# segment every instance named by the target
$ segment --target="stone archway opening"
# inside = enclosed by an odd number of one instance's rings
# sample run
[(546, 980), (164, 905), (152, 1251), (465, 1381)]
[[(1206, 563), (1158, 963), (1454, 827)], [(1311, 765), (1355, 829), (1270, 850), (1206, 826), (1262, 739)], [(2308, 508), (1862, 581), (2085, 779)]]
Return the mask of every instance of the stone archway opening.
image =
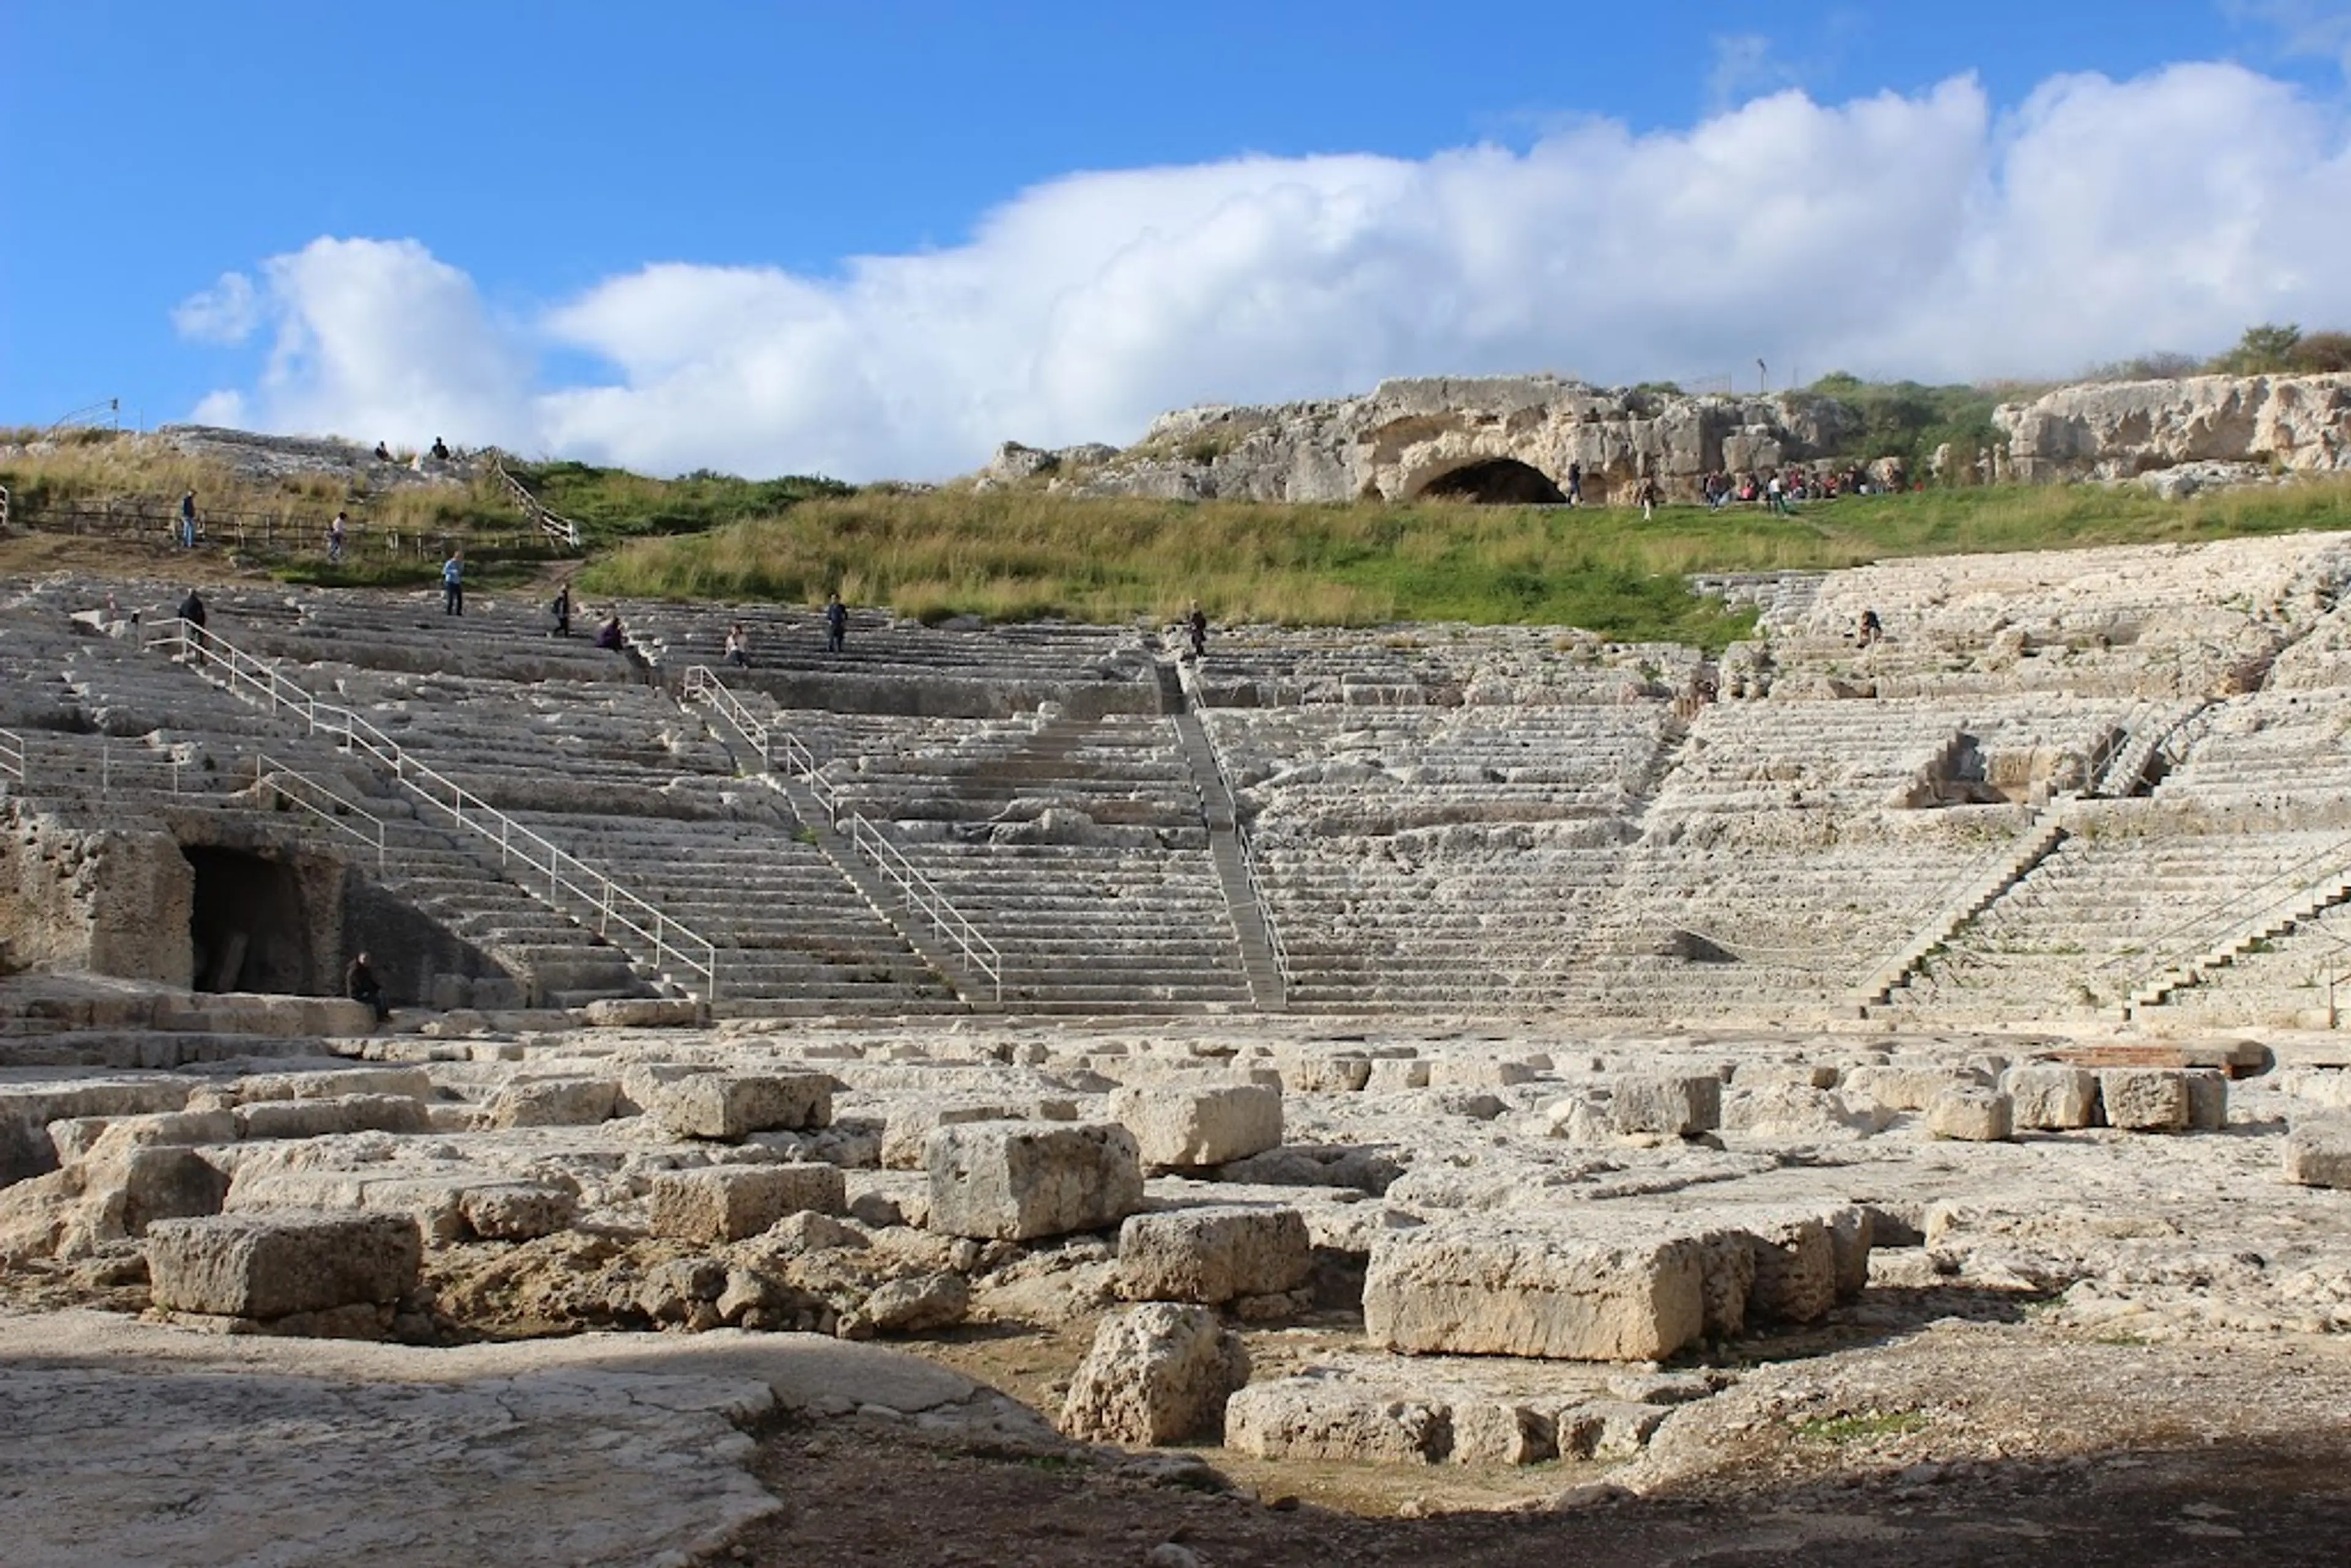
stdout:
[(1424, 486), (1424, 497), (1492, 505), (1564, 505), (1567, 498), (1559, 486), (1539, 469), (1511, 458), (1495, 458), (1473, 463), (1446, 473)]
[(243, 991), (300, 994), (308, 992), (312, 966), (300, 884), (296, 868), (286, 862), (239, 850), (213, 846), (183, 846), (183, 852), (194, 872), (190, 932), (193, 954), (193, 989), (210, 992)]

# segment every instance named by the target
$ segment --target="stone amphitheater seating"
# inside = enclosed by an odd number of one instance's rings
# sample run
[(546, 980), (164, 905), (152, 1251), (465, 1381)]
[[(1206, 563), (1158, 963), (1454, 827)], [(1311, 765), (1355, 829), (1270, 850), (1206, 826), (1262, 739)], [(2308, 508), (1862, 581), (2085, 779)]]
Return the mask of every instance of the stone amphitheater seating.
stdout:
[[(962, 1006), (872, 903), (796, 784), (765, 779), (738, 736), (671, 692), (738, 618), (752, 624), (754, 669), (723, 672), (732, 690), (810, 748), (828, 798), (878, 828), (998, 947), (1009, 1008), (1104, 1010), (1251, 1006), (1242, 880), (1221, 803), (1228, 782), (1295, 1004), (1310, 1008), (1553, 1008), (1628, 1017), (1848, 1016), (1865, 982), (1895, 984), (1886, 1008), (1922, 1020), (2095, 1016), (2168, 964), (2206, 964), (2161, 1005), (2211, 1019), (2306, 1011), (2336, 926), (2326, 879), (2351, 870), (2346, 685), (2351, 612), (2332, 609), (2351, 561), (2340, 535), (2220, 545), (1917, 562), (1718, 583), (1762, 608), (1770, 656), (1724, 654), (1726, 701), (1695, 700), (1714, 668), (1693, 649), (1613, 644), (1552, 630), (1428, 627), (1389, 632), (1217, 629), (1196, 664), (1131, 627), (929, 628), (861, 611), (838, 657), (810, 611), (623, 603), (630, 655), (551, 636), (539, 595), (476, 591), (464, 617), (442, 616), (437, 594), (238, 588), (210, 595), (214, 629), (381, 727), (413, 755), (644, 894), (721, 947), (722, 1002), (749, 1011)], [(383, 824), (391, 885), (555, 1001), (640, 991), (658, 977), (494, 872), (480, 849), (360, 760), (99, 629), (105, 597), (166, 621), (174, 590), (54, 580), (0, 595), (0, 724), (38, 744), (41, 776), (11, 791), (90, 825), (219, 814), (354, 855), (354, 841), (251, 787), (261, 757), (319, 780)], [(2277, 931), (2223, 951), (2250, 901), (2299, 878), (2316, 901)], [(1864, 607), (1880, 611), (1890, 640), (1857, 650), (1844, 635)], [(1178, 675), (1214, 751), (1186, 750), (1193, 720), (1171, 718)], [(2146, 781), (2104, 775), (2104, 758), (2152, 757)], [(2074, 800), (2085, 785), (2129, 799)]]

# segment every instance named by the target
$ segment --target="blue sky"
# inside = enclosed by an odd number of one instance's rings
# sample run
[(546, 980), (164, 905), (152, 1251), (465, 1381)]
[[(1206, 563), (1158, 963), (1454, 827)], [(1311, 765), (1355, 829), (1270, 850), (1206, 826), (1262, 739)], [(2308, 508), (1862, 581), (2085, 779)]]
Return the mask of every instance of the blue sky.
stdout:
[(150, 4), (20, 2), (0, 10), (0, 423), (42, 423), (109, 395), (144, 424), (192, 416), (413, 443), (438, 434), (646, 466), (935, 476), (976, 465), (995, 440), (1132, 440), (1164, 406), (1345, 393), (1388, 374), (1551, 369), (1605, 381), (1855, 371), (1937, 378), (2053, 374), (2146, 349), (2212, 350), (2259, 318), (2351, 324), (2346, 74), (2351, 5), (2315, 0), (2142, 0), (2136, 4), (1919, 4), (1333, 5), (723, 5)]

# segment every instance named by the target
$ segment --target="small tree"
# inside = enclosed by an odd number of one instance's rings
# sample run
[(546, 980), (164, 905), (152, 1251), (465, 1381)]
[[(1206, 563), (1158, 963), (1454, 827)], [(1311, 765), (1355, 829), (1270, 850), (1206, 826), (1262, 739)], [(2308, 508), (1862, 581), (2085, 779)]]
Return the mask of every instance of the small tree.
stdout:
[(2303, 338), (2298, 325), (2264, 324), (2247, 328), (2235, 349), (2214, 361), (2214, 369), (2222, 372), (2244, 375), (2273, 373), (2294, 369), (2294, 353)]

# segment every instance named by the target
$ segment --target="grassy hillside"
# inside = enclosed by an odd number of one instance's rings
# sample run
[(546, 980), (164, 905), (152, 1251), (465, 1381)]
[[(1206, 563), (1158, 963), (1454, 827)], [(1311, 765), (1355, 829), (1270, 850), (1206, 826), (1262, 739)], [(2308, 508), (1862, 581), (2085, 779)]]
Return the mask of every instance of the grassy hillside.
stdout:
[(2095, 486), (1946, 490), (1817, 503), (1776, 518), (1755, 507), (1665, 507), (1647, 523), (1631, 509), (1499, 508), (1458, 505), (1300, 507), (1114, 499), (1079, 501), (1019, 490), (858, 496), (804, 502), (784, 516), (732, 525), (700, 537), (635, 541), (599, 559), (584, 580), (595, 591), (649, 596), (814, 601), (837, 587), (846, 599), (929, 617), (967, 612), (1003, 620), (1053, 615), (1100, 621), (1172, 617), (1194, 596), (1217, 619), (1365, 626), (1406, 619), (1577, 625), (1622, 639), (1671, 638), (1716, 646), (1745, 632), (1748, 621), (1691, 597), (1682, 580), (1687, 572), (1839, 567), (1895, 556), (2193, 540), (2351, 526), (2351, 483), (2314, 483), (2226, 492), (2179, 504)]
[[(1622, 640), (1667, 638), (1716, 647), (1747, 631), (1748, 619), (1692, 597), (1683, 580), (1691, 572), (1839, 567), (1895, 556), (2179, 540), (2351, 527), (2351, 481), (2252, 487), (2169, 504), (2131, 488), (1961, 488), (1815, 504), (1777, 519), (1756, 508), (1664, 507), (1647, 523), (1631, 509), (1481, 507), (1461, 504), (1308, 506), (1070, 499), (1034, 489), (856, 490), (820, 477), (753, 481), (704, 472), (668, 481), (565, 461), (513, 469), (552, 508), (582, 523), (590, 555), (580, 583), (587, 592), (813, 603), (836, 588), (850, 601), (934, 619), (967, 613), (1004, 621), (1052, 615), (1106, 622), (1173, 618), (1195, 597), (1217, 619), (1356, 626), (1419, 620), (1579, 625)], [(17, 511), (127, 505), (164, 517), (183, 488), (196, 488), (208, 516), (278, 519), (276, 550), (245, 549), (238, 559), (291, 581), (392, 582), (430, 579), (444, 542), (469, 542), (488, 581), (529, 570), (544, 550), (493, 476), (465, 485), (370, 495), (340, 478), (260, 485), (137, 441), (92, 431), (38, 456), (0, 459)], [(1871, 449), (1915, 456), (1944, 439), (1963, 445), (1989, 410), (1986, 391), (1822, 383), (1863, 412)], [(345, 506), (356, 525), (350, 561), (330, 571), (319, 544), (325, 517)], [(162, 526), (131, 543), (162, 553)]]

